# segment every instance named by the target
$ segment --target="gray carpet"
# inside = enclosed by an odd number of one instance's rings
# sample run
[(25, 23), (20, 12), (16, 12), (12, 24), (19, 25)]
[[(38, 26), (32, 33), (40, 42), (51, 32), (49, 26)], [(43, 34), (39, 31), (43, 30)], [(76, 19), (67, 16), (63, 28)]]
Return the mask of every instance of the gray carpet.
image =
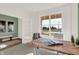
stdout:
[(21, 40), (17, 39), (12, 39), (14, 40), (11, 40), (0, 43), (0, 51), (8, 48), (16, 45), (21, 43)]
[(0, 51), (0, 55), (26, 55), (32, 53), (33, 53), (33, 48), (28, 46), (28, 44), (18, 44), (18, 45), (8, 48), (4, 50)]
[(41, 49), (38, 49), (31, 47), (27, 44), (18, 44), (18, 45), (8, 48), (4, 50), (0, 51), (0, 55), (29, 55), (27, 54), (33, 55), (31, 54), (36, 55), (56, 55), (58, 53), (56, 52), (50, 52), (40, 48)]

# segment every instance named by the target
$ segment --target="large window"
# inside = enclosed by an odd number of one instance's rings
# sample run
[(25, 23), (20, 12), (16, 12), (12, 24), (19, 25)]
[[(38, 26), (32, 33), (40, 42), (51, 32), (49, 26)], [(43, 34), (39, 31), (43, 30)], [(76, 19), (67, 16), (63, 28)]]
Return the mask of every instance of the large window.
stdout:
[[(42, 35), (44, 35), (46, 37), (52, 37), (61, 36), (62, 37), (61, 33), (62, 35), (62, 28), (63, 30), (62, 25), (62, 17), (57, 17), (53, 15), (54, 17), (51, 18), (49, 15), (49, 18), (47, 18), (43, 16), (43, 19), (41, 20), (42, 24), (41, 22), (42, 26)], [(57, 14), (57, 16), (58, 16), (58, 15)]]

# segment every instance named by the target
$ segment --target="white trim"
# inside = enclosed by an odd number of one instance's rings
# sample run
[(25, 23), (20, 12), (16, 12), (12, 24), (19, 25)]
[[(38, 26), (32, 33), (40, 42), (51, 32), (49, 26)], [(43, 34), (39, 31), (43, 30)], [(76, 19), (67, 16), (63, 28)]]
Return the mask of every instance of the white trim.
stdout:
[(22, 37), (22, 43), (24, 44), (32, 41), (32, 38), (28, 36), (26, 37)]

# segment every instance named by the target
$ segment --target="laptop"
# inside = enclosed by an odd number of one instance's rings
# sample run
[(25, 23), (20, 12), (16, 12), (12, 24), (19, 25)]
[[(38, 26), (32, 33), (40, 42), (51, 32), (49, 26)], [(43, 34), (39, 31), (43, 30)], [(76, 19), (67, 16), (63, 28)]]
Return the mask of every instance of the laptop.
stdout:
[(47, 39), (40, 41), (45, 45), (49, 46), (54, 45), (62, 45), (64, 44), (60, 41), (55, 39)]

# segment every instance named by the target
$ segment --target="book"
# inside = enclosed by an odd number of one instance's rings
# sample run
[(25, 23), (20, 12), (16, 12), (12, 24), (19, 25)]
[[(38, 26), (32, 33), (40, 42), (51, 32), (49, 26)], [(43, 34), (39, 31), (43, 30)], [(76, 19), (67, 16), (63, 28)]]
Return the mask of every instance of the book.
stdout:
[(54, 40), (49, 39), (45, 39), (47, 40), (42, 40), (42, 42), (43, 44), (48, 46), (55, 45), (62, 45), (64, 44), (60, 41), (52, 39)]

